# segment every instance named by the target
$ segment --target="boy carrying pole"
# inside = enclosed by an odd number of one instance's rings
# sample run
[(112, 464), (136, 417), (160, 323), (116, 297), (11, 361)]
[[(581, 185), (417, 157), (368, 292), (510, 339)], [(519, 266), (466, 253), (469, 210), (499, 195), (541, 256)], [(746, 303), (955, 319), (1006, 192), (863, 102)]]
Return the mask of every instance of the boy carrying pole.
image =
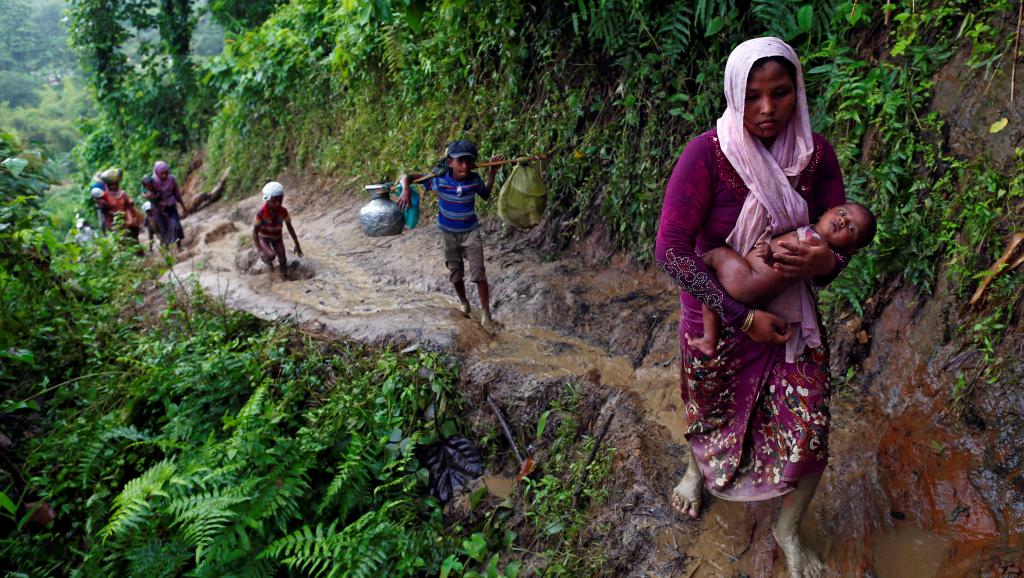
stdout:
[[(471, 309), (466, 293), (465, 285), (464, 260), (469, 260), (470, 280), (477, 284), (482, 312), (481, 325), (489, 332), (493, 327), (489, 298), (489, 288), (484, 265), (483, 244), (475, 208), (475, 197), (489, 199), (498, 166), (489, 166), (486, 184), (474, 170), (476, 166), (477, 148), (471, 141), (457, 140), (446, 147), (446, 160), (447, 170), (444, 175), (433, 177), (423, 183), (425, 189), (435, 191), (438, 196), (438, 226), (441, 231), (444, 257), (451, 281), (459, 298), (463, 315), (469, 317)], [(397, 203), (399, 208), (403, 210), (410, 205), (410, 182), (424, 178), (423, 174), (405, 174), (400, 177), (403, 192)], [(501, 154), (492, 157), (491, 161), (505, 160)]]

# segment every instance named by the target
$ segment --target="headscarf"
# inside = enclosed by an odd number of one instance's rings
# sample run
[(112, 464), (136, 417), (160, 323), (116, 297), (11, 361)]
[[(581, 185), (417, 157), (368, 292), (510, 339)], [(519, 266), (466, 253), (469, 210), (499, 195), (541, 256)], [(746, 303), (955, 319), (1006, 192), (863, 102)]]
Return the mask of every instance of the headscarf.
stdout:
[(167, 178), (162, 180), (157, 173), (165, 171), (169, 171), (169, 164), (162, 160), (158, 160), (154, 165), (152, 175), (153, 188), (160, 196), (159, 204), (163, 206), (173, 205), (175, 200), (173, 192), (176, 186), (176, 181), (172, 175), (168, 174)]
[(162, 160), (158, 160), (154, 165), (153, 170), (153, 174), (154, 178), (159, 182), (159, 178), (158, 173), (166, 171), (169, 171), (169, 164)]
[[(734, 229), (727, 238), (729, 245), (741, 255), (746, 255), (769, 224), (776, 235), (809, 223), (807, 202), (793, 189), (797, 177), (808, 165), (814, 148), (801, 65), (794, 50), (780, 38), (766, 37), (749, 40), (738, 45), (730, 55), (726, 64), (724, 85), (727, 108), (717, 122), (717, 131), (722, 150), (749, 190)], [(795, 66), (797, 100), (793, 114), (768, 151), (760, 140), (745, 129), (743, 123), (746, 87), (751, 68), (756, 61), (773, 56), (783, 56)], [(767, 309), (792, 325), (792, 336), (786, 346), (786, 360), (791, 363), (805, 346), (816, 347), (822, 345), (808, 279), (793, 281), (769, 302)]]

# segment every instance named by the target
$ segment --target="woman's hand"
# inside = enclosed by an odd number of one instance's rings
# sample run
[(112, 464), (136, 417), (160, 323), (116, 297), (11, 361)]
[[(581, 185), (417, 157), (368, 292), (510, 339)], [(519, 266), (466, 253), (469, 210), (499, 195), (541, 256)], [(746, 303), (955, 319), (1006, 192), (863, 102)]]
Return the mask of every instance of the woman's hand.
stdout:
[(298, 257), (302, 257), (304, 256), (301, 248), (300, 246), (296, 241), (294, 248), (294, 252)]
[(791, 334), (791, 329), (788, 323), (774, 314), (761, 310), (754, 310), (754, 317), (750, 326), (746, 332), (749, 338), (758, 343), (768, 343), (779, 345), (786, 343), (789, 339)]
[(404, 211), (407, 208), (411, 206), (411, 196), (410, 192), (409, 179), (407, 175), (402, 175), (399, 180), (399, 182), (402, 188), (402, 193), (396, 203), (399, 209)]
[(778, 244), (788, 252), (772, 252), (773, 269), (786, 278), (811, 278), (825, 276), (832, 272), (835, 266), (835, 259), (830, 248), (822, 240), (815, 238), (811, 238), (802, 242), (798, 241), (780, 240)]
[[(494, 162), (506, 160), (506, 157), (502, 154), (497, 154), (490, 157), (490, 162)], [(489, 167), (488, 168), (490, 176), (496, 175), (499, 169), (500, 165), (494, 165)]]

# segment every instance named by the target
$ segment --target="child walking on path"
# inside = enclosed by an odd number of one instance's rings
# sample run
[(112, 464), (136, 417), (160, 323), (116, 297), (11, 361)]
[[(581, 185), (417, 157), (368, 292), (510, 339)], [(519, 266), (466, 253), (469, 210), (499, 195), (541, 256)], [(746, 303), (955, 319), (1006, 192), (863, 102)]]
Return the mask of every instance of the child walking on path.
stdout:
[[(489, 199), (498, 166), (489, 167), (486, 184), (475, 171), (477, 154), (476, 146), (471, 142), (464, 140), (457, 140), (448, 145), (446, 152), (447, 171), (444, 175), (432, 178), (424, 183), (424, 189), (436, 191), (438, 198), (438, 226), (441, 231), (444, 257), (449, 276), (460, 301), (462, 314), (469, 318), (471, 307), (466, 294), (465, 283), (464, 260), (469, 260), (470, 280), (477, 284), (482, 312), (481, 325), (487, 330), (491, 330), (493, 326), (489, 300), (489, 288), (484, 265), (483, 244), (475, 208), (475, 197)], [(403, 210), (410, 205), (410, 182), (424, 176), (416, 174), (405, 174), (400, 179), (403, 192), (397, 203), (399, 208)], [(491, 161), (504, 160), (504, 155), (494, 155)]]
[(273, 269), (273, 262), (276, 257), (279, 261), (282, 279), (288, 279), (287, 259), (284, 246), (282, 229), (285, 225), (294, 242), (294, 253), (300, 257), (304, 256), (287, 210), (283, 207), (284, 187), (279, 182), (271, 181), (262, 188), (262, 196), (264, 203), (255, 216), (253, 232), (253, 241), (261, 260), (265, 262)]
[[(804, 226), (766, 241), (759, 241), (745, 257), (728, 247), (721, 247), (708, 251), (701, 256), (702, 260), (717, 273), (717, 277), (727, 293), (738, 301), (753, 306), (771, 298), (792, 281), (773, 268), (774, 261), (771, 255), (789, 251), (785, 244), (824, 242), (835, 252), (847, 258), (855, 251), (870, 244), (876, 231), (876, 219), (868, 208), (857, 203), (850, 202), (832, 208), (825, 212), (814, 226)], [(702, 306), (704, 333), (701, 337), (686, 336), (688, 344), (708, 356), (714, 356), (717, 352), (717, 345), (721, 329), (721, 319), (706, 305)]]
[(160, 223), (157, 217), (155, 209), (151, 201), (145, 201), (142, 206), (142, 210), (145, 216), (143, 224), (143, 228), (148, 232), (148, 252), (153, 250), (154, 239), (161, 238), (162, 234), (160, 230)]

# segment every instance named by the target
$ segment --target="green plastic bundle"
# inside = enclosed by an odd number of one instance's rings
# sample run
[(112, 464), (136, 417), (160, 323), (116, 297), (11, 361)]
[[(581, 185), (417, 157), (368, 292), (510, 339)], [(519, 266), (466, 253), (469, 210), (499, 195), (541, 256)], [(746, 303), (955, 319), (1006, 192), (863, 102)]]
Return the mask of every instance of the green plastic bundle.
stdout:
[(546, 207), (547, 195), (547, 190), (542, 178), (539, 165), (535, 163), (522, 163), (516, 165), (511, 174), (502, 187), (499, 195), (497, 207), (499, 216), (506, 224), (521, 228), (529, 228), (539, 223)]

